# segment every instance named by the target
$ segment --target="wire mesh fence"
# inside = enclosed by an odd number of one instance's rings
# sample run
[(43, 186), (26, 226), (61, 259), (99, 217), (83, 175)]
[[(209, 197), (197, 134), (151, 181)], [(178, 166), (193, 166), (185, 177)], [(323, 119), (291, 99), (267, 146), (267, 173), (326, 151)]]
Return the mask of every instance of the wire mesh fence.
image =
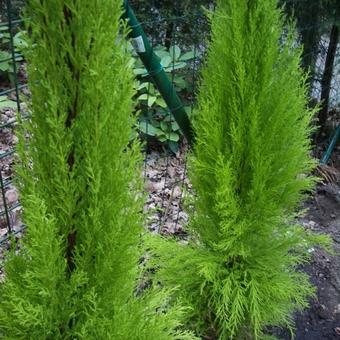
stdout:
[[(190, 184), (187, 179), (186, 152), (188, 147), (180, 134), (178, 125), (159, 94), (152, 79), (135, 55), (134, 70), (137, 79), (136, 90), (136, 108), (139, 112), (139, 132), (145, 143), (145, 158), (144, 169), (145, 189), (148, 195), (145, 209), (149, 212), (149, 228), (154, 231), (181, 234), (188, 218), (183, 207), (185, 193), (190, 191)], [(29, 100), (29, 91), (27, 87), (24, 56), (21, 52), (25, 44), (22, 34), (24, 19), (20, 19), (20, 11), (23, 1), (0, 1), (0, 153), (0, 244), (7, 240), (10, 235), (20, 235), (24, 227), (21, 217), (21, 208), (14, 175), (15, 147), (17, 140), (15, 136), (16, 115), (30, 116), (26, 104)], [(183, 103), (190, 118), (195, 102), (195, 95), (209, 35), (209, 23), (200, 5), (213, 6), (213, 1), (199, 1), (192, 7), (186, 1), (155, 1), (131, 1), (131, 5), (135, 10), (166, 72)], [(322, 14), (318, 20), (305, 18), (297, 19), (300, 40), (306, 44), (303, 60), (305, 66), (311, 68), (311, 106), (327, 98), (326, 115), (327, 130), (333, 130), (339, 122), (340, 90), (340, 57), (338, 24), (336, 16), (328, 13), (326, 9), (320, 10), (319, 0), (308, 3), (308, 14), (315, 10)], [(306, 0), (291, 0), (286, 2), (288, 12), (293, 4), (298, 7), (293, 9), (297, 12), (300, 6), (307, 6)]]
[(17, 142), (14, 130), (17, 123), (17, 113), (22, 114), (22, 100), (21, 95), (25, 90), (27, 86), (23, 72), (24, 61), (22, 56), (18, 49), (18, 38), (25, 19), (19, 18), (19, 12), (16, 7), (13, 7), (11, 1), (1, 2), (0, 43), (0, 107), (1, 111), (0, 126), (0, 185), (1, 189), (0, 210), (0, 244), (8, 239), (10, 235), (16, 235), (20, 233), (24, 227), (20, 220), (21, 210), (17, 189), (15, 188), (14, 167), (15, 146)]

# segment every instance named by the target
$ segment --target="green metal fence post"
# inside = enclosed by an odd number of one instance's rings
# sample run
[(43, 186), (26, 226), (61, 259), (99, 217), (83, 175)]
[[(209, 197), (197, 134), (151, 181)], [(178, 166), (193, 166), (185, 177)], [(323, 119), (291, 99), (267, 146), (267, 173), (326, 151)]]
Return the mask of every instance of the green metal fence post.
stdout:
[(179, 126), (183, 134), (189, 143), (192, 144), (193, 140), (193, 133), (190, 121), (182, 103), (177, 94), (173, 85), (164, 71), (159, 58), (154, 52), (152, 47), (144, 31), (134, 13), (127, 0), (124, 0), (125, 18), (127, 19), (131, 29), (130, 34), (135, 49), (142, 61), (149, 74), (152, 78), (169, 109)]
[(321, 161), (321, 164), (327, 164), (330, 157), (337, 142), (340, 136), (340, 124), (338, 124), (338, 125), (335, 132), (327, 149)]

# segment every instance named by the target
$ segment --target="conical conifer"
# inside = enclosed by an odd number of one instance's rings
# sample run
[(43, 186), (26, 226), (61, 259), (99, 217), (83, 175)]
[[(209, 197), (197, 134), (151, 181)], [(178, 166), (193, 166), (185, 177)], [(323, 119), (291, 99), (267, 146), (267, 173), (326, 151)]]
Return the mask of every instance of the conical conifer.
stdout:
[(191, 159), (189, 173), (194, 192), (193, 208), (189, 230), (191, 237), (189, 245), (166, 241), (158, 247), (161, 264), (158, 274), (159, 279), (168, 287), (180, 285), (179, 296), (194, 308), (190, 324), (201, 334), (216, 336), (220, 339), (263, 339), (267, 326), (284, 326), (292, 329), (293, 324), (292, 313), (306, 307), (308, 298), (314, 293), (307, 276), (296, 269), (310, 257), (309, 248), (315, 242), (324, 242), (323, 238), (310, 235), (295, 220), (304, 194), (312, 188), (315, 180), (310, 174), (316, 163), (310, 156), (310, 140), (312, 111), (307, 109), (306, 77), (300, 68), (301, 54), (294, 31), (286, 21), (275, 0), (218, 0), (216, 12), (212, 16), (212, 35), (198, 96), (198, 105), (194, 122), (196, 141)]
[(143, 253), (141, 241), (143, 200), (139, 173), (141, 157), (138, 142), (130, 143), (131, 129), (135, 123), (133, 115), (133, 74), (129, 64), (130, 57), (125, 44), (126, 26), (121, 20), (122, 0), (28, 0), (27, 12), (30, 22), (28, 28), (30, 47), (27, 52), (29, 84), (32, 95), (32, 118), (21, 126), (21, 141), (18, 151), (20, 158), (18, 166), (19, 183), (27, 232), (18, 254), (10, 254), (5, 263), (5, 281), (0, 287), (0, 337), (6, 339), (79, 339), (148, 340), (192, 338), (176, 331), (182, 312), (178, 307), (169, 310), (166, 305), (168, 292), (150, 289), (136, 297), (140, 269), (138, 263)]

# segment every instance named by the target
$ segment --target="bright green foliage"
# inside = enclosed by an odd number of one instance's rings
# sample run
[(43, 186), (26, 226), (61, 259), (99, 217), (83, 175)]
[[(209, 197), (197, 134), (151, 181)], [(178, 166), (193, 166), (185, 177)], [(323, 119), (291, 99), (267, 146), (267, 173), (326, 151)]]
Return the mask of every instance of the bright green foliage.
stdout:
[[(0, 79), (10, 80), (11, 83), (14, 84), (14, 68), (11, 51), (10, 35), (8, 26), (0, 26)], [(17, 32), (13, 37), (13, 44), (16, 51), (15, 60), (17, 62), (23, 61), (22, 55), (16, 52), (22, 52), (27, 46), (24, 38), (25, 32)]]
[(143, 205), (139, 174), (140, 156), (138, 143), (129, 143), (132, 126), (136, 123), (132, 115), (133, 75), (125, 42), (126, 29), (120, 25), (121, 0), (29, 0), (27, 14), (31, 19), (30, 27), (29, 78), (32, 95), (32, 118), (21, 130), (21, 142), (18, 149), (20, 160), (18, 168), (27, 234), (18, 254), (11, 254), (5, 264), (6, 280), (0, 287), (0, 337), (6, 339), (98, 339), (131, 340), (187, 339), (192, 337), (176, 332), (183, 310), (177, 307), (167, 311), (168, 292), (151, 289), (136, 296), (140, 269), (138, 263), (144, 251), (140, 238), (143, 221), (141, 214)]
[(187, 245), (166, 241), (158, 248), (161, 264), (158, 275), (165, 285), (172, 286), (180, 285), (179, 295), (194, 307), (190, 322), (201, 334), (217, 335), (220, 340), (231, 339), (266, 338), (265, 332), (266, 326), (287, 326), (292, 329), (292, 313), (307, 306), (307, 299), (314, 293), (307, 276), (297, 270), (297, 266), (309, 259), (309, 248), (314, 244), (327, 242), (323, 237), (310, 235), (295, 222), (298, 206), (305, 192), (312, 188), (315, 179), (309, 175), (316, 163), (310, 157), (310, 123), (313, 112), (306, 110), (307, 104), (305, 78), (299, 66), (301, 52), (297, 45), (292, 29), (285, 29), (282, 13), (276, 7), (276, 0), (218, 0), (216, 13), (212, 17), (212, 39), (199, 93), (199, 102), (194, 124), (196, 143), (191, 161), (191, 179), (195, 195), (190, 225), (191, 239)]
[[(141, 112), (138, 124), (139, 130), (145, 135), (151, 137), (155, 137), (159, 142), (167, 144), (171, 151), (177, 154), (181, 134), (179, 126), (167, 109), (167, 105), (152, 81), (147, 71), (139, 58), (138, 54), (134, 51), (134, 72), (138, 79), (136, 83), (138, 107)], [(186, 111), (190, 112), (191, 107), (187, 99), (188, 93), (192, 93), (192, 86), (189, 81), (188, 73), (191, 75), (189, 71), (189, 63), (195, 62), (195, 59), (198, 55), (196, 48), (184, 53), (178, 45), (170, 46), (168, 52), (164, 46), (157, 46), (154, 51), (168, 76), (173, 82), (176, 93), (180, 96)]]

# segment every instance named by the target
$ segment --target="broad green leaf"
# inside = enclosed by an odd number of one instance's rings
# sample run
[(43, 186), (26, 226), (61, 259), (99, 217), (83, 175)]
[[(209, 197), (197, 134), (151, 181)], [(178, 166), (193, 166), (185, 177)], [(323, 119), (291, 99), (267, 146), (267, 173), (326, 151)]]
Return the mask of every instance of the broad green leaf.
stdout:
[(181, 48), (180, 50), (179, 46), (175, 45), (170, 47), (169, 52), (170, 56), (173, 61), (177, 61), (180, 56), (181, 52)]
[(157, 97), (149, 95), (148, 100), (148, 106), (150, 107), (154, 106), (153, 105), (156, 101)]
[(171, 124), (173, 132), (174, 131), (178, 131), (180, 129), (178, 123), (176, 121), (172, 121)]
[(7, 97), (5, 96), (0, 96), (0, 109), (9, 108), (16, 109), (17, 107), (17, 103), (14, 101), (7, 99)]
[(7, 33), (3, 33), (2, 36), (2, 38), (6, 41), (4, 42), (8, 42), (10, 39), (10, 34), (6, 32)]
[(157, 45), (154, 49), (154, 51), (158, 53), (158, 52), (162, 52), (163, 51), (167, 52), (166, 49), (166, 47), (162, 45)]
[(190, 51), (182, 55), (179, 59), (181, 61), (187, 61), (192, 59), (195, 58), (195, 53), (194, 51)]
[(159, 135), (158, 138), (160, 142), (164, 142), (168, 140), (168, 139), (165, 134), (161, 134), (163, 135)]
[(136, 99), (139, 100), (148, 100), (149, 95), (146, 93), (141, 95)]
[(25, 38), (25, 33), (26, 32), (22, 31), (16, 34), (13, 39), (14, 46), (19, 49), (23, 49), (28, 47), (28, 44)]
[(174, 79), (174, 81), (175, 85), (179, 87), (181, 89), (183, 89), (187, 87), (188, 83), (183, 77), (177, 76)]
[(0, 50), (0, 61), (4, 59), (12, 58), (11, 57), (12, 55), (6, 51), (4, 51)]
[(152, 118), (152, 119), (149, 120), (149, 124), (150, 124), (157, 128), (160, 128), (160, 122)]
[(162, 130), (161, 130), (157, 128), (145, 121), (141, 121), (138, 126), (140, 131), (147, 135), (151, 136), (155, 136), (157, 135), (162, 134)]
[(166, 108), (167, 106), (167, 105), (163, 98), (162, 97), (158, 97), (156, 100), (156, 104), (163, 108)]
[(148, 87), (148, 82), (144, 82), (140, 83), (140, 84), (137, 88), (137, 90), (141, 90)]
[(188, 65), (184, 62), (177, 62), (179, 63), (171, 64), (166, 68), (165, 69), (166, 72), (171, 72), (175, 70), (184, 68)]
[(12, 68), (11, 64), (7, 61), (3, 62), (0, 62), (0, 70), (4, 72), (9, 71), (13, 70), (12, 69)]
[(179, 134), (175, 132), (171, 132), (168, 136), (168, 139), (171, 141), (178, 142), (180, 138)]
[(135, 68), (133, 71), (135, 75), (144, 75), (148, 73), (146, 70), (147, 69), (141, 68)]
[(161, 121), (160, 125), (162, 130), (165, 132), (170, 132), (170, 127), (168, 123), (163, 120), (164, 121)]
[(161, 63), (164, 68), (165, 66), (165, 68), (169, 66), (172, 61), (172, 58), (168, 55), (164, 56), (161, 60)]
[(166, 56), (170, 56), (169, 52), (164, 48), (166, 47), (160, 46), (159, 46), (154, 49), (155, 54), (161, 59)]
[(147, 90), (148, 88), (148, 91), (151, 95), (158, 96), (159, 94), (158, 90), (156, 90), (154, 85), (152, 83), (148, 83)]

